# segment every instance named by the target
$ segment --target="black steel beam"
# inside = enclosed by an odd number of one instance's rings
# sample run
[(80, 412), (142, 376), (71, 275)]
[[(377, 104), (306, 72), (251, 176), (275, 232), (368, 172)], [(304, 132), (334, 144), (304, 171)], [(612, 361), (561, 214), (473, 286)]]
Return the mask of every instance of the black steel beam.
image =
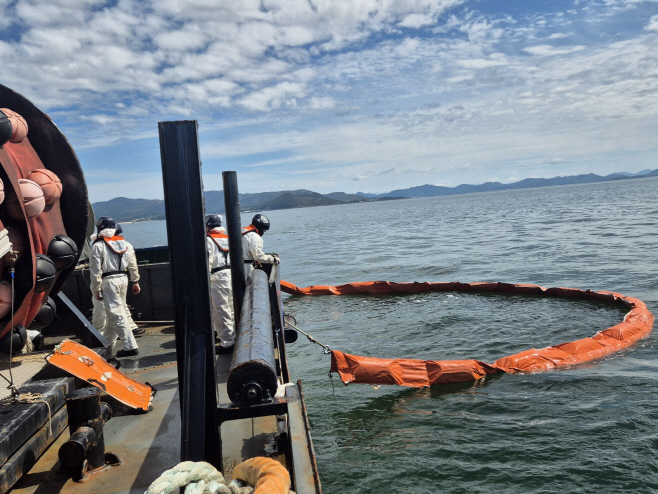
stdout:
[(287, 413), (287, 402), (285, 398), (274, 398), (273, 403), (268, 403), (249, 406), (220, 405), (217, 410), (217, 419), (220, 424), (228, 421), (249, 418), (253, 418), (278, 415), (282, 415)]
[(53, 298), (57, 306), (57, 315), (65, 324), (69, 329), (75, 333), (85, 346), (95, 349), (108, 347), (109, 343), (102, 335), (86, 318), (68, 298), (64, 293), (60, 291)]
[(229, 250), (234, 307), (235, 321), (234, 326), (238, 331), (246, 285), (242, 239), (237, 178), (236, 172), (232, 171), (224, 171), (222, 175), (226, 216), (227, 234), (229, 238)]
[(196, 121), (180, 121), (176, 122), (158, 122), (159, 130), (168, 242), (171, 258), (173, 299), (175, 303), (174, 314), (182, 425), (181, 438), (181, 461), (207, 461), (221, 470), (221, 445), (218, 427), (215, 418), (217, 403), (214, 336), (211, 321), (209, 275), (204, 214), (204, 200)]

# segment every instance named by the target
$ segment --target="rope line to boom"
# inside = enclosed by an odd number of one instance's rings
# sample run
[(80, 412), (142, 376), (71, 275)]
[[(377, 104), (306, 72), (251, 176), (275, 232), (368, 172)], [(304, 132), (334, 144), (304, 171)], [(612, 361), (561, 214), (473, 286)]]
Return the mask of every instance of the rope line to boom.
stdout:
[(330, 354), (331, 350), (328, 346), (323, 344), (314, 338), (309, 334), (305, 332), (290, 322), (285, 320), (285, 324), (289, 325), (293, 328), (301, 333), (308, 338), (308, 340), (323, 347), (325, 355), (326, 354)]

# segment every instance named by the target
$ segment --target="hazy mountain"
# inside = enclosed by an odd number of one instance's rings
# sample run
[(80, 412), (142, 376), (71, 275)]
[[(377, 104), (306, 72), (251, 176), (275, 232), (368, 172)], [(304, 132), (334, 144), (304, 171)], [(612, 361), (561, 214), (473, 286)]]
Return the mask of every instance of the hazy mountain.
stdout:
[(648, 173), (630, 176), (621, 173), (617, 173), (605, 176), (601, 176), (594, 174), (587, 174), (549, 178), (531, 178), (508, 184), (504, 184), (497, 182), (489, 182), (479, 185), (464, 184), (454, 187), (437, 186), (428, 184), (404, 189), (399, 189), (386, 193), (377, 195), (373, 194), (367, 194), (368, 198), (381, 197), (392, 197), (396, 196), (407, 197), (428, 197), (501, 190), (509, 190), (527, 188), (577, 184), (648, 177), (653, 176), (658, 176), (658, 168)]
[(92, 204), (96, 218), (103, 216), (109, 216), (120, 222), (131, 221), (138, 219), (147, 219), (160, 220), (165, 219), (165, 209), (163, 200), (132, 199), (123, 197), (118, 197), (108, 201), (98, 202)]
[[(635, 174), (623, 172), (602, 176), (594, 174), (586, 174), (545, 179), (541, 178), (531, 178), (508, 184), (489, 182), (477, 185), (465, 184), (454, 187), (437, 186), (428, 184), (404, 189), (399, 189), (383, 194), (372, 194), (366, 193), (348, 194), (341, 192), (333, 192), (329, 194), (321, 194), (305, 189), (285, 191), (239, 194), (240, 210), (270, 210), (338, 204), (367, 201), (422, 197), (429, 197), (470, 193), (588, 183), (658, 176), (658, 170), (643, 170)], [(111, 216), (120, 221), (131, 221), (143, 219), (164, 219), (164, 200), (132, 199), (120, 197), (107, 201), (92, 204), (96, 216)], [(225, 213), (223, 191), (204, 191), (207, 213)]]
[(307, 194), (296, 194), (293, 192), (286, 192), (275, 199), (261, 205), (258, 209), (263, 210), (288, 209), (292, 208), (305, 207), (328, 205), (340, 204), (343, 202), (321, 195), (323, 194), (315, 193), (311, 192)]

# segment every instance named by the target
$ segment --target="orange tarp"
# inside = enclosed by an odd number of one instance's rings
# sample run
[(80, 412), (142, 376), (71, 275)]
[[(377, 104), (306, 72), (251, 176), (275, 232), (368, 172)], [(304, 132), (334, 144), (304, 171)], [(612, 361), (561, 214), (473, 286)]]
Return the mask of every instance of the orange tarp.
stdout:
[(343, 383), (391, 384), (414, 387), (424, 387), (432, 385), (472, 381), (493, 373), (541, 372), (602, 358), (629, 346), (650, 333), (653, 327), (654, 317), (641, 300), (606, 291), (597, 292), (564, 287), (546, 288), (538, 285), (485, 282), (468, 283), (450, 282), (397, 283), (384, 281), (358, 282), (335, 286), (320, 285), (300, 288), (286, 281), (281, 281), (281, 290), (287, 293), (299, 295), (335, 295), (358, 294), (383, 295), (410, 294), (437, 291), (479, 292), (534, 295), (599, 301), (624, 305), (631, 308), (622, 322), (591, 337), (539, 349), (531, 349), (498, 359), (492, 365), (476, 360), (430, 361), (410, 359), (384, 359), (351, 355), (335, 350), (331, 351), (331, 372), (338, 372)]

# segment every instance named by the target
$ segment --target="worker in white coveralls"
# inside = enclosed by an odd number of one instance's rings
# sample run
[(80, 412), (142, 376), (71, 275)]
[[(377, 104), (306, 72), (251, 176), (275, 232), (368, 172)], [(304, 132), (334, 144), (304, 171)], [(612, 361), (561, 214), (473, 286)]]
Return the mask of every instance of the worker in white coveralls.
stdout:
[(227, 353), (233, 349), (235, 339), (231, 277), (228, 237), (222, 225), (222, 219), (220, 215), (213, 214), (206, 217), (207, 247), (210, 275), (211, 307), (212, 322), (215, 335), (220, 341), (220, 347), (216, 349), (218, 353)]
[(90, 288), (95, 298), (103, 302), (107, 319), (106, 325), (102, 334), (111, 344), (119, 337), (123, 344), (123, 349), (116, 353), (117, 357), (133, 356), (138, 355), (137, 344), (128, 324), (126, 313), (127, 309), (125, 303), (129, 276), (133, 284), (133, 293), (138, 294), (140, 290), (138, 282), (139, 276), (135, 262), (130, 259), (131, 254), (128, 250), (128, 244), (123, 237), (116, 235), (116, 223), (114, 219), (109, 217), (100, 217), (96, 224), (98, 231), (97, 239), (92, 246), (90, 260)]
[[(101, 334), (105, 329), (107, 318), (103, 302), (92, 295), (92, 324)], [(126, 315), (129, 326), (135, 336), (145, 333), (144, 329), (139, 327), (134, 321), (127, 303), (126, 304)], [(134, 248), (130, 243), (126, 241), (127, 247), (128, 245), (129, 262), (134, 263), (134, 266), (128, 266), (129, 272), (132, 268), (137, 269), (137, 262)], [(122, 236), (122, 227), (118, 222), (117, 225), (115, 236)], [(97, 234), (93, 234), (89, 237), (92, 244), (93, 244), (97, 238)]]
[(247, 279), (256, 264), (279, 264), (279, 259), (276, 254), (272, 255), (263, 253), (263, 243), (262, 236), (270, 227), (270, 223), (267, 217), (261, 214), (255, 214), (250, 225), (242, 229), (243, 248), (243, 252), (245, 267), (245, 275)]

